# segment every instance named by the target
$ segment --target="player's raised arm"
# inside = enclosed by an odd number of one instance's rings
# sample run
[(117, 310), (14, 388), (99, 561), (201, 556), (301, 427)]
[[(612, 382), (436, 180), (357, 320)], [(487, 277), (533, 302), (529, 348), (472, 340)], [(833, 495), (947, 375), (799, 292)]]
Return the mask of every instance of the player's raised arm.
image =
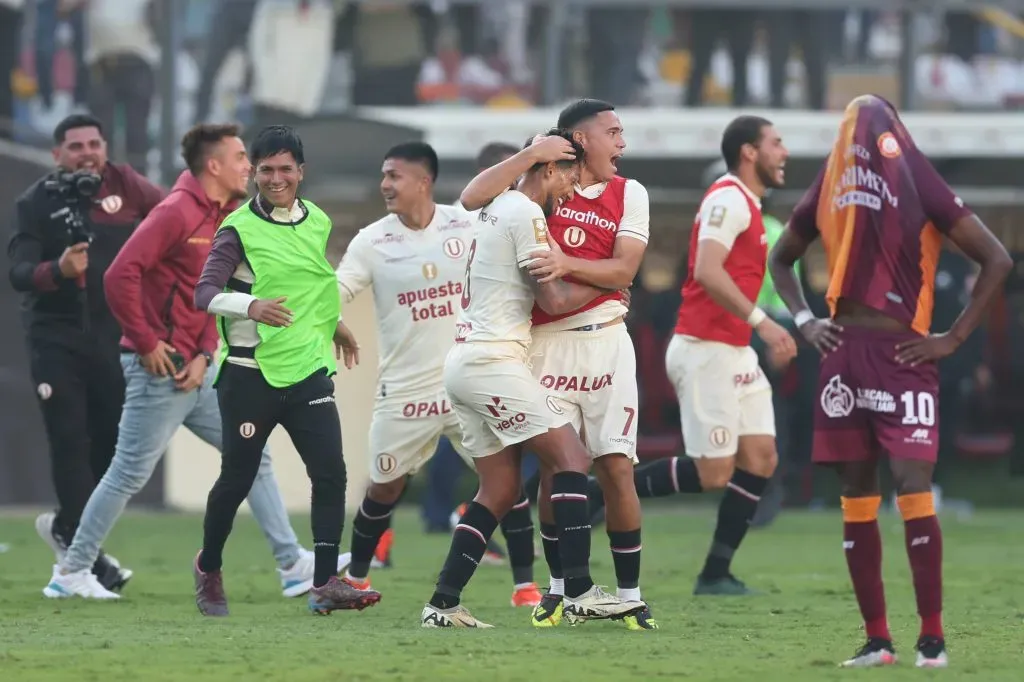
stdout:
[(549, 135), (538, 139), (515, 155), (496, 165), (483, 171), (473, 178), (460, 195), (459, 201), (465, 210), (474, 211), (484, 207), (511, 186), (525, 173), (537, 164), (574, 159), (573, 149), (568, 140), (558, 136)]
[(643, 259), (649, 236), (649, 199), (647, 191), (640, 183), (632, 180), (626, 182), (624, 200), (625, 205), (622, 220), (619, 226), (612, 257), (601, 259), (586, 259), (568, 256), (558, 250), (539, 253), (529, 271), (543, 283), (551, 282), (566, 276), (570, 276), (583, 283), (609, 290), (627, 289), (631, 286)]

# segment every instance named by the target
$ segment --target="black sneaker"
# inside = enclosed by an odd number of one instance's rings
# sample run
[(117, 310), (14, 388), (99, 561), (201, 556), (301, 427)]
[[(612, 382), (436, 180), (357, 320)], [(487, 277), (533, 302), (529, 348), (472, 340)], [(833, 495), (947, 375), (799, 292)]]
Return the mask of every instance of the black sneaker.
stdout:
[(886, 639), (878, 638), (869, 638), (865, 644), (849, 659), (841, 663), (840, 667), (848, 668), (875, 667), (893, 665), (897, 663), (898, 659), (891, 641)]
[(948, 659), (944, 639), (933, 637), (921, 637), (918, 641), (916, 648), (917, 652), (915, 666), (919, 668), (944, 668), (948, 667)]
[(695, 595), (740, 596), (756, 595), (758, 592), (748, 587), (741, 581), (730, 573), (725, 576), (716, 578), (709, 578), (702, 575), (698, 576), (693, 593)]
[(108, 557), (101, 551), (96, 560), (92, 568), (92, 572), (97, 578), (101, 585), (106, 589), (115, 592), (119, 592), (127, 583), (134, 573), (131, 570), (122, 568)]

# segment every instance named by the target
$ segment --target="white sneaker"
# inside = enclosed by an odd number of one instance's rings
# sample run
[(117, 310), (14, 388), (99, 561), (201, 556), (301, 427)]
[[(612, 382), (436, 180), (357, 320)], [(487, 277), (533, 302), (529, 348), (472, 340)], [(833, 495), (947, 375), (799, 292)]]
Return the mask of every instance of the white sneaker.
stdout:
[(595, 620), (622, 617), (644, 609), (647, 605), (641, 600), (626, 600), (606, 592), (599, 586), (594, 585), (585, 593), (575, 598), (565, 596), (563, 600), (563, 617), (571, 626), (586, 620)]
[[(313, 584), (315, 565), (315, 552), (300, 547), (300, 556), (289, 569), (277, 569), (281, 580), (283, 597), (290, 598), (301, 596), (309, 592)], [(337, 569), (339, 575), (350, 564), (350, 552), (338, 556)]]
[(120, 599), (119, 595), (104, 588), (93, 573), (88, 569), (66, 574), (61, 573), (59, 565), (54, 565), (50, 583), (43, 590), (44, 597), (53, 598), (68, 598), (77, 596), (89, 599), (112, 600)]
[(53, 531), (53, 527), (56, 515), (54, 512), (48, 512), (39, 515), (35, 521), (35, 528), (38, 535), (54, 552), (58, 564), (63, 561), (66, 554), (66, 547), (58, 540)]
[(447, 609), (439, 609), (427, 603), (421, 614), (421, 626), (425, 628), (493, 628), (494, 626), (477, 620), (464, 606), (460, 605)]

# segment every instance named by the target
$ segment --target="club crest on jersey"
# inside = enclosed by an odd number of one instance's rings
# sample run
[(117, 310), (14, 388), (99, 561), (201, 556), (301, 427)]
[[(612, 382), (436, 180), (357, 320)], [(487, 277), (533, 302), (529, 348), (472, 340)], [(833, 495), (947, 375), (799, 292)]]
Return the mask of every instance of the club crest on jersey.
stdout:
[(456, 237), (452, 237), (445, 240), (443, 244), (443, 251), (449, 258), (458, 259), (464, 255), (465, 251), (465, 246), (463, 241)]
[(586, 232), (580, 226), (571, 226), (566, 229), (563, 235), (563, 241), (566, 246), (577, 248), (583, 245), (586, 240)]
[(432, 280), (438, 276), (438, 270), (436, 264), (430, 262), (426, 262), (422, 267), (422, 273), (425, 279)]
[(901, 154), (901, 149), (897, 140), (891, 132), (886, 131), (879, 136), (877, 143), (880, 152), (884, 157), (892, 159), (899, 157)]
[(101, 208), (108, 214), (112, 215), (118, 213), (123, 206), (123, 199), (118, 195), (110, 195), (101, 199), (100, 204)]

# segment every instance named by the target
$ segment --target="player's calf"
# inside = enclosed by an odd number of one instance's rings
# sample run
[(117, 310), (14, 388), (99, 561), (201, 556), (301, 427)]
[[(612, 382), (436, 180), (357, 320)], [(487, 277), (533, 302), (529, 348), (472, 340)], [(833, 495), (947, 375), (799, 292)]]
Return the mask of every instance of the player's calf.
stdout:
[(533, 564), (535, 559), (534, 550), (534, 528), (530, 512), (529, 500), (522, 491), (520, 497), (500, 522), (502, 532), (505, 538), (515, 589), (512, 599), (513, 606), (536, 606), (541, 599), (534, 580)]
[(605, 493), (607, 530), (617, 583), (617, 595), (623, 599), (637, 601), (641, 599), (639, 580), (641, 557), (641, 509), (633, 478), (633, 462), (624, 455), (605, 455), (594, 462), (595, 472)]
[(405, 487), (405, 478), (385, 483), (371, 483), (366, 495), (361, 504), (353, 522), (350, 551), (351, 559), (346, 572), (346, 578), (349, 582), (362, 586), (366, 584), (366, 580), (380, 539), (391, 526), (392, 513)]

